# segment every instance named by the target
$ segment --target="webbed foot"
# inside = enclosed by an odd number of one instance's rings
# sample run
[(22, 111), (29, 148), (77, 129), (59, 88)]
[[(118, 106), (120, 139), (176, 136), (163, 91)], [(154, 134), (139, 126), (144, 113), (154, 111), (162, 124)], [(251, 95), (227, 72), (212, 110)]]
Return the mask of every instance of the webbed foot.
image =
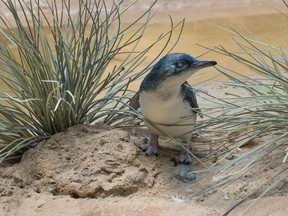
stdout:
[(192, 160), (188, 152), (186, 151), (182, 151), (181, 153), (172, 159), (170, 160), (174, 162), (174, 166), (176, 166), (180, 164), (189, 165), (192, 163)]
[(159, 136), (154, 134), (151, 134), (151, 135), (150, 139), (148, 143), (144, 143), (140, 145), (140, 149), (144, 152), (145, 152), (145, 153), (147, 157), (152, 156), (156, 156), (156, 157), (160, 155), (158, 139)]

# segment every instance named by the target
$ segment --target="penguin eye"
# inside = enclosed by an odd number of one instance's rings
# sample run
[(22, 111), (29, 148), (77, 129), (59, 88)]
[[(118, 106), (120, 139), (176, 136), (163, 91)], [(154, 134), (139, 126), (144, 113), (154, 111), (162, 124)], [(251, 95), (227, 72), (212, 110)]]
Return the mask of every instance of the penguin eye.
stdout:
[(176, 66), (179, 67), (179, 68), (183, 66), (183, 63), (184, 62), (180, 61), (176, 63)]

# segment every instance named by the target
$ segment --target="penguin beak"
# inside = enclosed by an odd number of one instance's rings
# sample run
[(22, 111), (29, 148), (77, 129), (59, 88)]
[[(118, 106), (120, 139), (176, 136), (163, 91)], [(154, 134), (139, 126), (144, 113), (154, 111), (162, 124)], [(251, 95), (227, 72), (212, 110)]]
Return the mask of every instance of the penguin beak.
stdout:
[(216, 65), (218, 63), (215, 61), (206, 60), (202, 61), (197, 60), (195, 61), (194, 61), (192, 65), (189, 67), (192, 69), (198, 69), (196, 70), (200, 69), (205, 68), (207, 67)]
[(202, 69), (207, 67), (216, 65), (218, 63), (215, 61), (206, 60), (202, 61), (193, 59), (195, 60), (189, 64), (191, 65), (189, 65), (184, 69), (183, 70), (170, 72), (165, 74), (165, 78), (166, 82), (170, 82), (174, 85), (175, 84), (176, 86), (182, 83), (186, 80), (192, 75), (198, 71)]

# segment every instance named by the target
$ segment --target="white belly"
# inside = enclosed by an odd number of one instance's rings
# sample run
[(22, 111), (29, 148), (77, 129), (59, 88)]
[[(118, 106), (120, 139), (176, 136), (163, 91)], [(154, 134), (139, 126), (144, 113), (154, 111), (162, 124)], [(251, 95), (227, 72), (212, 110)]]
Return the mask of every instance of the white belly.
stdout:
[[(190, 106), (186, 101), (185, 103), (181, 97), (171, 96), (166, 100), (162, 100), (157, 94), (151, 93), (142, 92), (140, 96), (140, 105), (141, 111), (143, 115), (147, 120), (145, 122), (151, 133), (160, 134), (166, 134), (173, 137), (180, 137), (184, 139), (190, 139), (192, 134), (196, 120), (196, 116), (192, 111)], [(153, 122), (156, 126), (151, 125), (149, 122)]]

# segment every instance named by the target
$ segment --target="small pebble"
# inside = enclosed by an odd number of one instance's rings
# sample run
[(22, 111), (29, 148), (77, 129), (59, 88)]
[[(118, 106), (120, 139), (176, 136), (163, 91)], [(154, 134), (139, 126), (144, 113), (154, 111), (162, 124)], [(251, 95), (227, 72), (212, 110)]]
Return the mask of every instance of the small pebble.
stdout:
[(220, 180), (220, 178), (216, 176), (213, 176), (211, 182), (212, 183), (218, 183)]
[(209, 193), (207, 194), (211, 194), (215, 192), (215, 189), (214, 188), (210, 188), (207, 192)]
[(225, 158), (228, 160), (232, 160), (236, 158), (234, 155), (227, 155)]
[(178, 165), (174, 171), (174, 176), (179, 180), (186, 183), (190, 183), (194, 182), (196, 178), (196, 174), (193, 172), (192, 167), (185, 165), (179, 165), (179, 167)]
[(230, 198), (228, 194), (226, 193), (224, 193), (224, 198), (223, 196), (224, 200), (229, 200)]
[(201, 202), (205, 200), (205, 198), (203, 194), (201, 194), (197, 196), (192, 196), (192, 200), (194, 201)]

